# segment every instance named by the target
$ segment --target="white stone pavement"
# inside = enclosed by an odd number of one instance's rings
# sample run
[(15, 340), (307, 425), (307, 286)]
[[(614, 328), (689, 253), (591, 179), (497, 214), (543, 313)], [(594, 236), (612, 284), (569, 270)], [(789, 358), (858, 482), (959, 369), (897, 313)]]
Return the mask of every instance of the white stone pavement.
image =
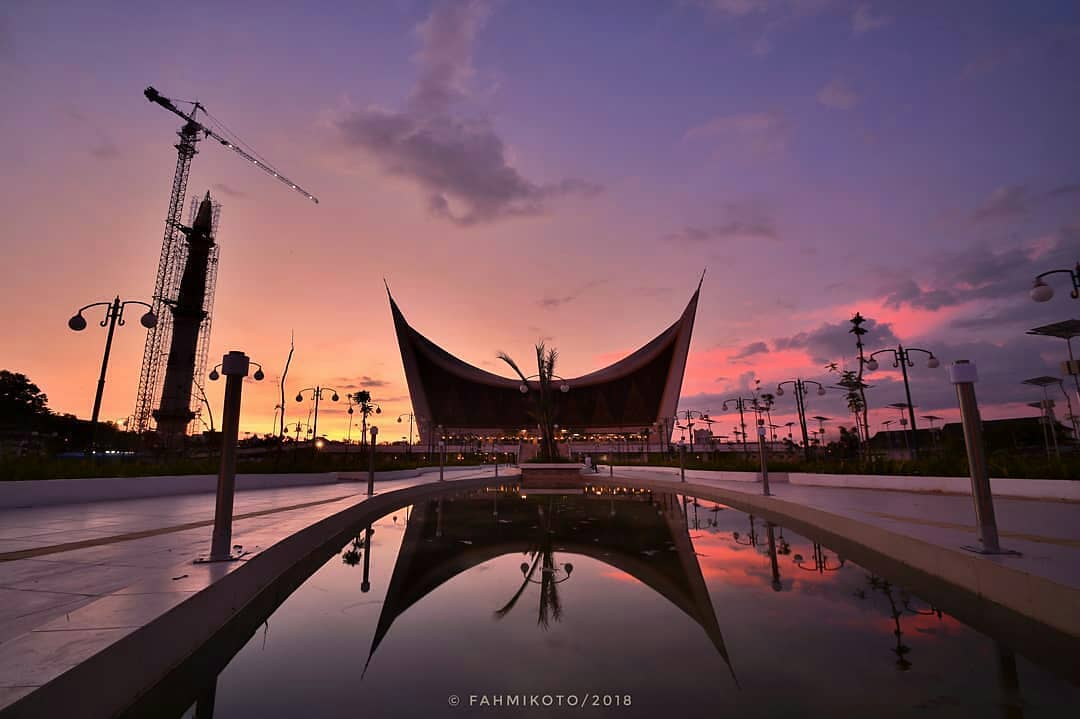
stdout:
[[(59, 661), (69, 666), (97, 651), (109, 630), (120, 633), (153, 619), (227, 573), (237, 564), (193, 565), (192, 560), (209, 549), (215, 495), (201, 494), (0, 511), (0, 708), (33, 690), (30, 674), (42, 673), (41, 661)], [(974, 512), (969, 496), (807, 486), (773, 483), (772, 492), (777, 497), (951, 548), (974, 542)], [(995, 502), (1003, 546), (1022, 552), (1022, 556), (985, 558), (1072, 587), (1080, 587), (1080, 503), (997, 498)], [(232, 540), (253, 554), (300, 530), (365, 498), (365, 482), (338, 482), (332, 484), (237, 492)], [(616, 468), (616, 476), (665, 481), (678, 490), (678, 475), (671, 472)], [(749, 494), (760, 494), (761, 484), (695, 477), (690, 481)], [(72, 612), (95, 601), (93, 629), (70, 626)], [(378, 482), (378, 493), (438, 480), (431, 476)], [(474, 468), (446, 473), (449, 480), (492, 474)], [(38, 636), (29, 655), (25, 650), (27, 631)], [(124, 621), (110, 625), (114, 614)], [(85, 647), (78, 639), (87, 633)]]
[[(0, 510), (0, 658), (4, 652), (4, 642), (150, 576), (162, 576), (162, 569), (174, 568), (170, 576), (192, 575), (192, 560), (209, 550), (215, 502), (215, 494), (200, 494)], [(367, 482), (342, 482), (328, 484), (236, 492), (233, 516), (264, 513), (233, 521), (233, 542), (252, 554), (364, 498)], [(376, 491), (380, 493), (438, 479), (431, 476), (377, 482)], [(448, 480), (491, 474), (491, 470), (447, 470)], [(214, 580), (208, 575), (198, 587), (185, 581), (185, 589), (197, 590)], [(69, 549), (62, 545), (85, 542), (93, 545)], [(15, 552), (32, 555), (24, 558), (11, 559)], [(133, 533), (148, 534), (134, 538), (124, 537)]]
[[(794, 485), (783, 482), (772, 482), (769, 489), (775, 497), (860, 521), (951, 549), (976, 543), (974, 506), (970, 496), (942, 494)], [(986, 559), (1075, 588), (1080, 588), (1080, 503), (1056, 500), (1017, 499), (997, 497), (993, 500), (1002, 547), (1021, 552), (1021, 556), (999, 556)], [(705, 472), (695, 472), (687, 481), (750, 494), (761, 494), (761, 483), (728, 481), (704, 478)], [(615, 476), (670, 481), (675, 485), (680, 484), (677, 472), (615, 467)], [(607, 467), (603, 467), (601, 476), (607, 476)]]

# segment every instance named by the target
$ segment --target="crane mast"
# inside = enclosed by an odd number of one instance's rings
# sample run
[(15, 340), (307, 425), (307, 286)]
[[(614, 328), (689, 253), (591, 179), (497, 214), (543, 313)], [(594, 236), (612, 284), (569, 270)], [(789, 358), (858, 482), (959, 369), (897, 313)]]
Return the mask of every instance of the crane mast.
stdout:
[[(185, 200), (192, 158), (197, 154), (197, 143), (203, 138), (212, 138), (316, 204), (318, 199), (264, 161), (238, 146), (238, 142), (225, 137), (197, 117), (200, 110), (209, 117), (206, 107), (195, 101), (189, 114), (183, 111), (171, 100), (149, 86), (144, 92), (145, 98), (182, 118), (185, 122), (178, 132), (177, 160), (165, 224), (164, 236), (152, 301), (153, 311), (158, 318), (158, 324), (149, 330), (146, 338), (133, 419), (135, 432), (142, 433), (148, 430), (154, 414), (154, 405), (160, 397), (169, 344), (173, 337), (174, 314), (187, 259), (188, 245), (185, 232), (189, 230), (180, 223)], [(205, 357), (210, 309), (207, 305), (199, 343), (199, 355)], [(205, 278), (212, 283), (216, 281), (216, 256), (211, 264), (214, 276)], [(211, 283), (207, 287), (211, 304), (214, 287)], [(216, 208), (213, 223), (216, 229)]]

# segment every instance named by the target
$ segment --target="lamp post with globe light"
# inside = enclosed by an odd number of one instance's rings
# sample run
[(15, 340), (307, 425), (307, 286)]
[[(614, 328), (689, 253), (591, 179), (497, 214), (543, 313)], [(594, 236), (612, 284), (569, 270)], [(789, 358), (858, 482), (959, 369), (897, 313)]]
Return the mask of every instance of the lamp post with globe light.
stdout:
[(402, 423), (404, 417), (408, 417), (409, 421), (409, 433), (406, 448), (406, 454), (411, 456), (411, 449), (413, 430), (413, 426), (415, 418), (415, 415), (411, 413), (403, 413), (397, 417), (397, 422)]
[(794, 390), (797, 413), (803, 441), (804, 458), (810, 460), (810, 448), (806, 420), (805, 396), (809, 391), (806, 385), (811, 384), (817, 385), (817, 395), (822, 396), (826, 394), (824, 386), (813, 380), (798, 379), (781, 382), (777, 385), (776, 396), (784, 396), (783, 384), (791, 384)]
[(1054, 291), (1052, 287), (1043, 281), (1043, 278), (1051, 274), (1064, 273), (1069, 274), (1073, 286), (1070, 295), (1074, 300), (1080, 298), (1080, 263), (1079, 261), (1074, 269), (1059, 269), (1047, 271), (1036, 276), (1032, 288), (1029, 293), (1031, 298), (1036, 302), (1047, 302), (1053, 297)]
[(156, 326), (157, 320), (150, 304), (139, 301), (121, 301), (118, 296), (111, 302), (98, 302), (89, 304), (81, 308), (68, 321), (69, 329), (78, 332), (86, 328), (87, 323), (82, 313), (91, 307), (106, 306), (106, 317), (98, 324), (102, 327), (108, 327), (107, 336), (91, 419), (92, 430), (91, 453), (96, 450), (98, 422), (107, 369), (115, 327), (124, 325), (123, 313), (126, 306), (130, 304), (138, 304), (147, 308), (147, 312), (140, 317), (140, 324), (148, 330)]
[[(317, 386), (302, 389), (298, 392), (295, 399), (298, 403), (303, 401), (303, 394), (310, 391), (314, 399), (314, 417), (312, 425), (313, 440), (318, 440), (317, 427), (320, 401), (324, 391), (328, 391), (332, 392), (330, 399), (334, 402), (339, 401), (340, 397), (336, 389), (328, 387)], [(316, 444), (313, 441), (313, 450)]]
[(915, 366), (910, 357), (910, 352), (920, 352), (928, 355), (927, 368), (934, 369), (940, 367), (940, 362), (932, 351), (920, 348), (904, 348), (901, 344), (897, 349), (887, 348), (871, 353), (864, 363), (867, 370), (874, 371), (878, 369), (879, 364), (875, 357), (880, 354), (891, 353), (893, 357), (893, 367), (901, 367), (911, 427), (911, 455), (913, 460), (918, 457), (918, 445), (914, 407), (912, 403), (908, 373), (907, 368)]

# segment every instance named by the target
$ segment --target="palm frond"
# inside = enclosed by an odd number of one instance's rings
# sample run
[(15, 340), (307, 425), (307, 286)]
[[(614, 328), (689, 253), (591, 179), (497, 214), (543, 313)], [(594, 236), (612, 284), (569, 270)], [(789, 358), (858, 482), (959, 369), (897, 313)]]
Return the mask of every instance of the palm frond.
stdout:
[(526, 376), (511, 357), (504, 352), (501, 351), (496, 354), (497, 358), (508, 364), (519, 376), (523, 382), (527, 382)]

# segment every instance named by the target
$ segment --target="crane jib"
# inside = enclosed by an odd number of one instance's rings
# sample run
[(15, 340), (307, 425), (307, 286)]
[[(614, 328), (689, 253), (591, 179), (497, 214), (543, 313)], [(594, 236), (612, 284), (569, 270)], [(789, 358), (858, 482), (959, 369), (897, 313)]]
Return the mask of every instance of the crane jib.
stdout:
[[(161, 106), (186, 120), (207, 136), (217, 140), (223, 145), (250, 161), (258, 167), (316, 204), (320, 203), (316, 197), (283, 175), (271, 166), (259, 160), (240, 148), (234, 143), (222, 137), (212, 130), (196, 120), (193, 115), (186, 114), (181, 110), (168, 98), (162, 95), (153, 87), (149, 86), (144, 91), (144, 95), (148, 100)], [(206, 112), (205, 108), (199, 103), (195, 101), (194, 106), (196, 110), (201, 109)]]

